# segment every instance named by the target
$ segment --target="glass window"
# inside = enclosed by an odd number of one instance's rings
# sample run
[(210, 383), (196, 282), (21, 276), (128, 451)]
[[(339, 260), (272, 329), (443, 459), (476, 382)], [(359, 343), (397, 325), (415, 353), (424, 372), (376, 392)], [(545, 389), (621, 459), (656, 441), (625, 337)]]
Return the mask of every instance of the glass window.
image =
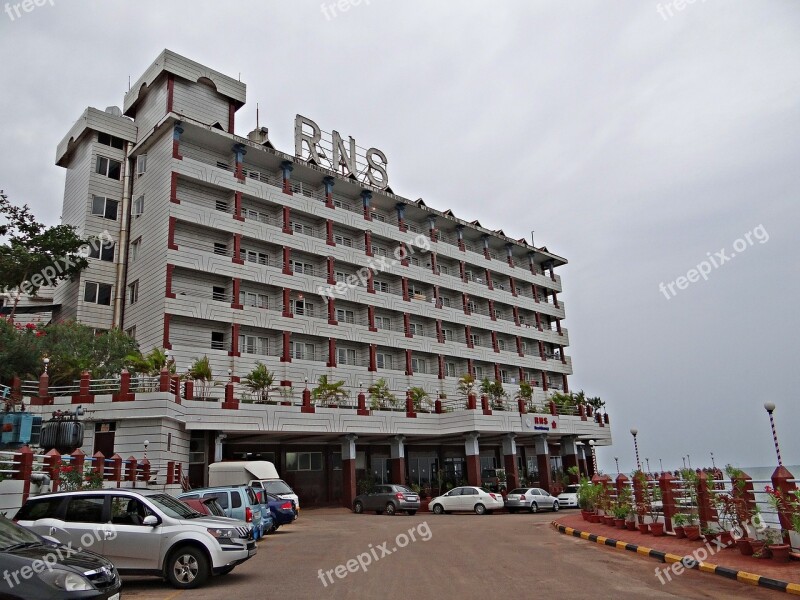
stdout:
[(112, 286), (109, 284), (104, 284), (93, 282), (85, 282), (84, 300), (85, 302), (108, 306), (111, 304), (111, 296)]
[(15, 517), (18, 520), (35, 520), (45, 518), (57, 518), (59, 507), (61, 506), (63, 498), (44, 498), (42, 499), (29, 500), (20, 510)]
[(112, 220), (116, 220), (118, 215), (118, 209), (119, 201), (99, 196), (93, 196), (92, 203), (92, 215)]
[(99, 240), (94, 240), (89, 246), (89, 257), (107, 262), (114, 262), (115, 243), (109, 243), (99, 242)]
[(129, 304), (135, 304), (138, 300), (139, 283), (138, 280), (129, 285)]
[(237, 490), (237, 492), (233, 492), (231, 495), (232, 507), (234, 508), (238, 508), (242, 506), (242, 499), (240, 494)]
[(228, 496), (228, 492), (217, 491), (219, 492), (210, 492), (203, 495), (203, 498), (207, 498), (214, 497), (223, 509), (227, 509), (229, 507)]
[(121, 177), (121, 170), (122, 166), (120, 161), (115, 160), (104, 157), (98, 156), (96, 164), (96, 172), (101, 175), (105, 176), (112, 179), (119, 180)]
[(124, 496), (113, 496), (111, 499), (111, 521), (113, 524), (126, 525), (141, 525), (146, 516), (153, 514), (151, 510), (149, 509), (137, 499)]
[(115, 148), (120, 150), (124, 148), (124, 140), (115, 136), (106, 133), (98, 133), (98, 143)]
[(105, 498), (102, 496), (84, 496), (80, 497), (74, 497), (69, 499), (64, 519), (66, 522), (85, 523), (103, 523), (102, 516)]

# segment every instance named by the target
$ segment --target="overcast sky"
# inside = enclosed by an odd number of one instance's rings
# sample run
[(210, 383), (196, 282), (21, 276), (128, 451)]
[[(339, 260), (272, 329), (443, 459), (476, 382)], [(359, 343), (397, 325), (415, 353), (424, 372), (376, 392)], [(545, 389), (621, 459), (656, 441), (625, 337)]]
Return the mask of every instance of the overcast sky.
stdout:
[[(642, 458), (674, 469), (688, 453), (694, 465), (731, 462), (741, 466), (776, 464), (764, 401), (773, 400), (785, 463), (800, 465), (800, 369), (798, 363), (800, 249), (800, 1), (697, 1), (678, 10), (669, 2), (638, 0), (595, 2), (341, 0), (345, 13), (319, 1), (107, 1), (49, 0), (29, 13), (0, 13), (0, 187), (16, 202), (27, 202), (43, 220), (54, 225), (60, 216), (65, 172), (53, 164), (56, 145), (87, 106), (121, 105), (130, 78), (134, 82), (165, 47), (246, 82), (248, 103), (237, 115), (237, 134), (244, 135), (255, 126), (255, 102), (276, 146), (293, 153), (293, 117), (298, 113), (387, 153), (391, 186), (397, 193), (519, 237), (529, 236), (571, 262), (561, 270), (574, 369), (570, 387), (601, 395), (608, 403), (616, 445), (598, 452), (600, 467), (613, 472), (615, 455), (625, 471), (634, 467), (631, 427), (638, 427)], [(676, 281), (705, 260), (708, 280)]]

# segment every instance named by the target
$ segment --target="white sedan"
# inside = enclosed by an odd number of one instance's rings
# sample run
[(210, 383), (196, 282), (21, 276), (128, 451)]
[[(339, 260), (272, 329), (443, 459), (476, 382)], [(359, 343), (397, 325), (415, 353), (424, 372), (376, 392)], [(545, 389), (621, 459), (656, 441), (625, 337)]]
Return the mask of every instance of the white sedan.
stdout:
[(574, 485), (569, 485), (564, 490), (557, 498), (560, 506), (564, 508), (578, 508), (578, 486)]
[(558, 511), (560, 506), (559, 500), (551, 495), (546, 490), (539, 488), (519, 488), (513, 490), (506, 495), (505, 506), (510, 513), (514, 513), (520, 510), (525, 510), (534, 513), (540, 510), (547, 510)]
[(479, 487), (466, 486), (455, 488), (446, 493), (431, 500), (428, 509), (437, 514), (449, 513), (455, 511), (465, 511), (474, 512), (479, 515), (490, 514), (494, 510), (502, 509), (505, 505), (501, 494), (487, 491)]

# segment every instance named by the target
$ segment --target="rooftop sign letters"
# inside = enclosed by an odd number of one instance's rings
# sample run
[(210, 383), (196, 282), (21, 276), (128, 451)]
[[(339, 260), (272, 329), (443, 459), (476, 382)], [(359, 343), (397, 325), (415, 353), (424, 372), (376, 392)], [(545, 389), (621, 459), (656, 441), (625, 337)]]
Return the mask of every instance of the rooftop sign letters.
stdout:
[(332, 133), (323, 132), (315, 122), (298, 114), (295, 121), (295, 156), (301, 159), (332, 170), (345, 176), (381, 189), (388, 188), (387, 162), (386, 155), (379, 149), (372, 147), (366, 150), (356, 145), (354, 138), (349, 137), (347, 143), (335, 129)]

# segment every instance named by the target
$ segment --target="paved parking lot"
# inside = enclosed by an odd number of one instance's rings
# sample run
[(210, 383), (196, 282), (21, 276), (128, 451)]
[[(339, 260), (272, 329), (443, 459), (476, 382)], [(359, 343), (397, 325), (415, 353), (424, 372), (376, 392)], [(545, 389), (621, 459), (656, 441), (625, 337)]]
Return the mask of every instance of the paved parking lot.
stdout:
[[(158, 579), (125, 578), (122, 597), (140, 600), (226, 600), (272, 597), (296, 599), (326, 598), (341, 599), (476, 598), (514, 594), (579, 599), (664, 599), (781, 598), (781, 594), (710, 575), (691, 571), (662, 586), (654, 574), (658, 561), (616, 551), (558, 534), (551, 528), (552, 514), (435, 515), (428, 513), (406, 516), (355, 515), (342, 509), (305, 510), (298, 521), (260, 542), (258, 555), (226, 576), (215, 578), (205, 587), (187, 592), (176, 591)], [(363, 572), (358, 558), (368, 569)]]

